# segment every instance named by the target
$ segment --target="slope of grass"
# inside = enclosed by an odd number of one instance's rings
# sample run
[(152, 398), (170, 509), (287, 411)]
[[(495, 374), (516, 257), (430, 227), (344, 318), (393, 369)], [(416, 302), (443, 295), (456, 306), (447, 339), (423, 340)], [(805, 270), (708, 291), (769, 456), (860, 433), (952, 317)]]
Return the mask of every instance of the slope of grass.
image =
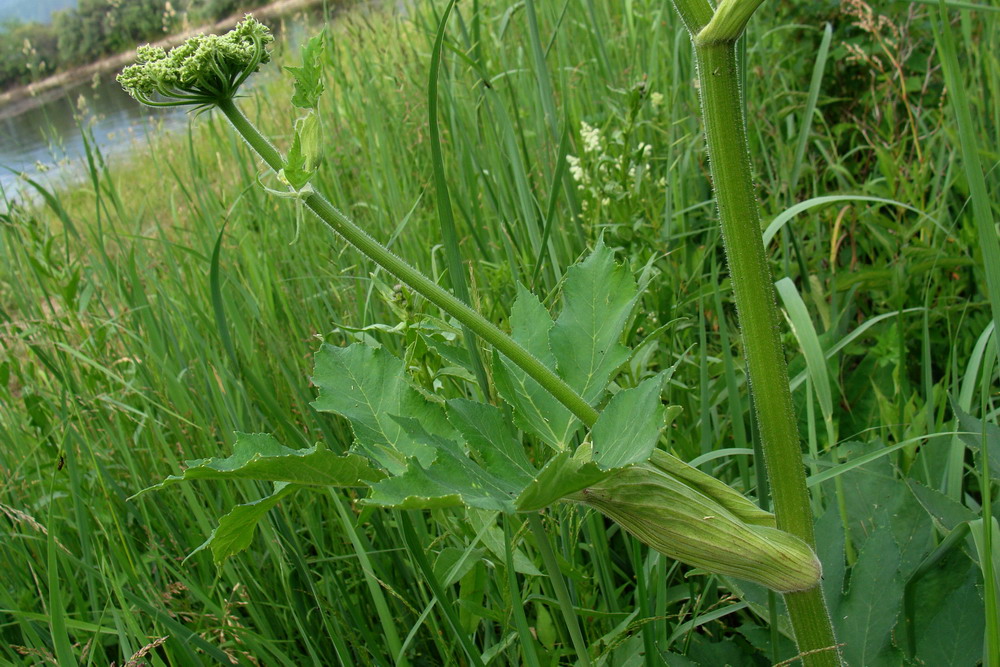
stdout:
[[(436, 352), (457, 330), (310, 220), (256, 186), (260, 166), (220, 120), (209, 115), (184, 134), (149, 139), (127, 165), (108, 165), (92, 151), (87, 185), (57, 194), (46, 208), (16, 207), (0, 220), (0, 569), (0, 658), (15, 664), (213, 664), (467, 664), (469, 643), (451, 630), (452, 611), (483, 663), (544, 665), (576, 662), (553, 582), (541, 574), (544, 548), (525, 521), (476, 512), (394, 513), (364, 510), (348, 492), (301, 496), (270, 513), (248, 551), (217, 568), (205, 551), (184, 560), (234, 504), (260, 498), (267, 490), (253, 483), (180, 485), (130, 501), (136, 491), (178, 470), (183, 460), (228, 454), (235, 431), (272, 433), (288, 446), (350, 446), (349, 428), (311, 408), (311, 355), (319, 343), (374, 339), (405, 358), (422, 386), (453, 396), (474, 391), (474, 379)], [(968, 197), (996, 220), (997, 204), (976, 195), (956, 150), (961, 132), (977, 137), (987, 191), (995, 191), (1000, 74), (990, 48), (999, 28), (972, 11), (953, 12), (970, 120), (955, 121), (938, 64), (930, 11), (895, 3), (879, 9), (898, 31), (822, 2), (794, 11), (778, 2), (752, 29), (746, 95), (765, 223), (798, 201), (809, 204), (778, 227), (770, 246), (789, 323), (786, 342), (813, 485), (827, 584), (850, 656), (876, 654), (890, 665), (906, 653), (903, 624), (932, 627), (937, 609), (966, 609), (942, 641), (916, 638), (916, 652), (929, 664), (976, 664), (984, 631), (980, 567), (990, 556), (967, 540), (935, 559), (938, 542), (981, 512), (985, 475), (975, 456), (983, 441), (949, 435), (976, 424), (956, 421), (953, 405), (988, 423), (996, 420), (996, 356), (982, 255)], [(504, 322), (518, 281), (546, 300), (570, 264), (602, 235), (634, 269), (655, 272), (629, 337), (647, 342), (624, 371), (629, 382), (676, 365), (665, 399), (683, 407), (668, 444), (680, 455), (755, 496), (754, 434), (723, 256), (706, 176), (688, 39), (666, 2), (509, 2), (461, 3), (448, 27), (438, 89), (443, 162), (473, 300), (495, 321)], [(418, 2), (406, 17), (357, 11), (334, 21), (322, 111), (325, 152), (316, 186), (399, 253), (450, 285), (439, 229), (427, 119), (427, 76), (440, 2)], [(643, 547), (597, 515), (565, 506), (542, 517), (584, 637), (602, 664), (768, 664), (793, 657), (779, 614), (762, 591), (688, 569)], [(241, 106), (282, 144), (290, 134), (289, 85), (273, 67)], [(833, 20), (829, 56), (816, 67), (825, 30), (819, 17)], [(883, 607), (860, 593), (867, 581), (882, 582)], [(926, 603), (899, 612), (904, 588)], [(428, 586), (418, 547), (443, 588)], [(295, 63), (294, 51), (279, 47), (278, 65)], [(883, 620), (863, 627), (863, 610)]]

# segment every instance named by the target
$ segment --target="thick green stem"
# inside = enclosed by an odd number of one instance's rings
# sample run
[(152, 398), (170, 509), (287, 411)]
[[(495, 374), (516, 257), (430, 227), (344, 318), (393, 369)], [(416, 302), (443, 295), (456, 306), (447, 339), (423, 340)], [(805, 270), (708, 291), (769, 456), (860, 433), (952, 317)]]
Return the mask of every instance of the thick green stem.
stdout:
[[(564, 381), (505, 333), (484, 317), (418, 270), (408, 264), (368, 234), (320, 194), (312, 193), (304, 197), (304, 204), (338, 234), (363, 254), (422, 296), (442, 309), (495, 348), (514, 363), (555, 397), (589, 428), (597, 420), (598, 412)], [(231, 100), (218, 103), (218, 107), (248, 144), (276, 173), (283, 168), (284, 161), (277, 149), (264, 137)]]
[[(750, 157), (740, 94), (736, 40), (702, 42), (694, 37), (712, 180), (717, 201), (757, 417), (778, 528), (791, 533), (815, 548), (814, 532), (797, 425), (789, 385), (786, 362), (780, 338), (779, 317), (771, 273), (763, 246), (758, 206), (752, 182)], [(840, 659), (821, 587), (785, 595), (798, 647), (806, 665), (839, 665)]]

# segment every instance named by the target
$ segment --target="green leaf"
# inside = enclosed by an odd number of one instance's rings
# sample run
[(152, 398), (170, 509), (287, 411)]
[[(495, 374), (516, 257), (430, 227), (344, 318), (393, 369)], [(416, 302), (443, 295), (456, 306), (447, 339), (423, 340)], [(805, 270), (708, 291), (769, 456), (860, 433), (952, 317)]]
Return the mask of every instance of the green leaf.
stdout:
[(567, 270), (563, 296), (563, 309), (550, 335), (551, 346), (556, 358), (560, 374), (566, 382), (593, 405), (602, 397), (614, 371), (628, 360), (628, 350), (620, 342), (638, 295), (634, 278), (627, 268), (615, 262), (612, 251), (600, 240), (590, 256)]
[(518, 440), (509, 420), (500, 409), (493, 406), (465, 399), (454, 399), (447, 402), (447, 413), (449, 420), (464, 437), (469, 446), (483, 462), (484, 466), (489, 469), (508, 469), (507, 476), (522, 488), (534, 478), (538, 472), (528, 459), (523, 444)]
[(452, 440), (426, 432), (418, 421), (407, 417), (394, 417), (412, 439), (436, 450), (438, 456), (432, 465), (425, 466), (415, 459), (411, 459), (405, 473), (384, 480), (372, 487), (372, 493), (365, 503), (401, 509), (423, 509), (461, 505), (510, 513), (515, 511), (513, 501), (528, 478), (522, 471), (508, 464), (506, 459), (496, 458), (494, 466), (488, 470), (469, 457), (459, 444)]
[[(563, 451), (571, 444), (573, 436), (581, 424), (572, 414), (547, 391), (514, 364), (499, 354), (495, 354), (494, 373), (498, 393), (513, 408), (514, 422), (519, 428), (537, 437), (557, 451)], [(517, 296), (513, 305), (510, 320), (513, 338), (546, 366), (552, 369), (556, 368), (556, 361), (549, 346), (549, 332), (554, 326), (549, 313), (533, 294), (519, 284)]]
[(947, 532), (953, 530), (962, 522), (974, 520), (979, 516), (960, 503), (939, 492), (913, 480), (908, 480), (908, 486), (916, 499), (931, 518), (935, 525), (943, 532)]
[[(687, 649), (686, 658), (693, 663), (702, 667), (733, 666), (751, 665), (755, 662), (750, 652), (750, 648), (737, 641), (731, 639), (720, 641), (713, 641), (700, 633), (692, 632), (690, 644)], [(672, 667), (676, 664), (685, 667), (691, 663), (676, 661), (672, 655), (668, 664)]]
[(294, 93), (291, 101), (293, 105), (302, 108), (313, 109), (317, 108), (318, 100), (324, 89), (324, 83), (322, 77), (321, 59), (327, 33), (325, 29), (310, 39), (302, 49), (302, 67), (284, 67), (288, 72), (292, 74), (295, 80), (294, 85)]
[(1000, 427), (990, 422), (985, 423), (964, 411), (957, 405), (953, 404), (952, 408), (958, 418), (959, 424), (963, 432), (959, 436), (968, 448), (976, 454), (977, 460), (981, 460), (981, 451), (984, 444), (988, 447), (990, 473), (991, 477), (1000, 477)]
[(562, 498), (601, 481), (610, 475), (611, 471), (603, 470), (591, 460), (589, 454), (590, 446), (586, 444), (580, 446), (574, 454), (564, 450), (549, 460), (534, 480), (529, 483), (517, 498), (515, 504), (518, 511), (530, 511), (543, 509)]
[(839, 613), (839, 606), (842, 600), (844, 591), (844, 583), (846, 575), (845, 534), (839, 510), (836, 504), (830, 504), (822, 516), (816, 521), (815, 528), (817, 547), (817, 554), (823, 566), (823, 586), (831, 617), (837, 617)]
[(339, 414), (349, 420), (356, 438), (356, 446), (393, 474), (402, 474), (407, 468), (406, 460), (414, 457), (423, 466), (430, 466), (437, 454), (431, 445), (416, 441), (392, 415), (406, 416), (418, 421), (427, 433), (449, 439), (458, 439), (455, 430), (448, 421), (441, 405), (429, 401), (410, 385), (404, 373), (403, 362), (383, 348), (374, 349), (359, 343), (343, 348), (325, 345), (317, 353), (313, 382), (320, 390), (319, 396), (312, 404), (317, 410)]
[(985, 631), (985, 617), (983, 601), (977, 590), (981, 577), (979, 570), (961, 550), (955, 549), (933, 570), (916, 583), (914, 598), (917, 602), (913, 630), (916, 641), (916, 654), (923, 664), (956, 667), (975, 667), (983, 657), (982, 639)]
[(258, 522), (269, 511), (284, 497), (304, 487), (298, 485), (279, 482), (274, 485), (274, 494), (249, 503), (238, 505), (227, 514), (220, 518), (218, 526), (204, 543), (194, 550), (191, 555), (206, 548), (210, 548), (215, 562), (218, 563), (247, 548), (254, 536)]
[[(862, 547), (880, 520), (884, 511), (894, 518), (885, 528), (894, 538), (900, 553), (901, 576), (906, 577), (933, 546), (931, 527), (927, 514), (919, 505), (904, 481), (896, 479), (892, 465), (886, 457), (881, 457), (842, 475), (843, 492), (849, 520), (850, 536), (855, 547)], [(841, 455), (850, 460), (858, 458), (872, 449), (882, 448), (882, 444), (864, 445), (860, 444), (841, 447)]]
[(865, 544), (852, 571), (850, 591), (845, 595), (838, 612), (838, 634), (845, 642), (843, 652), (846, 662), (851, 665), (872, 665), (881, 663), (881, 656), (889, 645), (890, 633), (897, 620), (902, 600), (903, 587), (898, 576), (899, 550), (889, 529), (890, 521), (883, 511), (875, 531)]
[(591, 433), (594, 460), (601, 469), (608, 470), (648, 460), (659, 439), (660, 434), (665, 425), (665, 408), (660, 399), (664, 374), (660, 373), (642, 382), (636, 387), (620, 391), (613, 396), (593, 427)]
[(250, 434), (238, 433), (232, 455), (228, 457), (186, 461), (187, 468), (182, 474), (169, 476), (163, 482), (143, 490), (136, 497), (152, 490), (157, 490), (180, 481), (212, 479), (248, 479), (292, 483), (303, 485), (356, 487), (366, 486), (385, 477), (384, 473), (372, 467), (367, 459), (354, 453), (335, 455), (318, 442), (313, 448), (297, 450), (280, 445), (270, 434)]
[[(504, 531), (496, 524), (496, 512), (488, 512), (471, 508), (467, 511), (468, 527), (472, 534), (478, 536), (482, 543), (494, 556), (500, 563), (506, 559), (506, 547)], [(518, 573), (533, 576), (542, 576), (542, 572), (538, 569), (532, 560), (516, 544), (512, 544), (513, 568)]]
[(485, 553), (485, 549), (478, 548), (469, 550), (452, 547), (447, 547), (440, 552), (434, 562), (433, 569), (436, 578), (446, 587), (453, 585), (461, 579), (474, 567), (480, 563)]

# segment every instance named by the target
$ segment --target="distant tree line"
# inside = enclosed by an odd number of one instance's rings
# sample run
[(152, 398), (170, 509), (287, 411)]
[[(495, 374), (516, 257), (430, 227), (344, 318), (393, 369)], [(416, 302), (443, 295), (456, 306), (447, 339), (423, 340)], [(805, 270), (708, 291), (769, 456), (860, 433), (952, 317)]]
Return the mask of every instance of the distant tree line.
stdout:
[(92, 62), (102, 57), (133, 48), (137, 43), (154, 41), (188, 26), (218, 20), (244, 8), (266, 4), (265, 0), (250, 3), (238, 0), (80, 0), (77, 8), (54, 12), (51, 23), (7, 21), (0, 25), (0, 89), (26, 84), (63, 70)]

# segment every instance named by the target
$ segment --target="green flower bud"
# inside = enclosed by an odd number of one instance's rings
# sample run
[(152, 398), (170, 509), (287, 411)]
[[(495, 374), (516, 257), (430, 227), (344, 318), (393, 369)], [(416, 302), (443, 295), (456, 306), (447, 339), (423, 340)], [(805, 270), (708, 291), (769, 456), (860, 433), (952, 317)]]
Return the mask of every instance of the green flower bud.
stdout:
[(622, 469), (600, 483), (584, 489), (568, 498), (594, 508), (618, 523), (639, 540), (667, 556), (714, 573), (732, 576), (758, 583), (779, 592), (806, 590), (818, 584), (822, 573), (821, 563), (808, 545), (792, 535), (774, 527), (774, 516), (763, 511), (728, 486), (667, 454), (657, 451), (649, 462)]
[(139, 101), (150, 106), (171, 106), (192, 105), (198, 107), (209, 107), (223, 100), (231, 99), (249, 76), (271, 59), (266, 46), (274, 40), (269, 29), (248, 14), (234, 29), (224, 35), (197, 35), (170, 51), (148, 45), (137, 48), (137, 62), (125, 68), (116, 78), (126, 92)]

